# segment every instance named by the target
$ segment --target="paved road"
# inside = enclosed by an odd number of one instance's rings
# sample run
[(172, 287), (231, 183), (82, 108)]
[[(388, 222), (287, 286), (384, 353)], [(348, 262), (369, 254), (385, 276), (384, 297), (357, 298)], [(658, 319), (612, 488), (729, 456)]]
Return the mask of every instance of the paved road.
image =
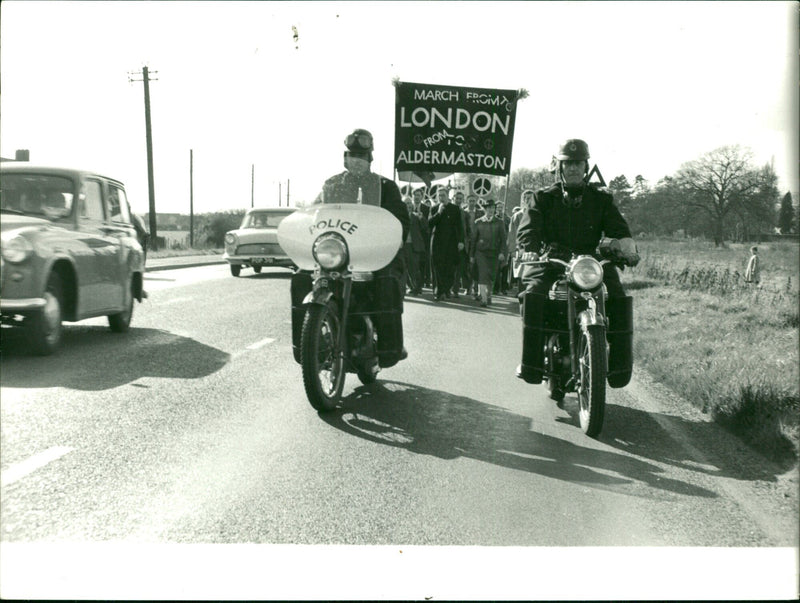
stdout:
[[(2, 367), (2, 547), (0, 587), (7, 598), (36, 583), (40, 595), (96, 598), (125, 597), (160, 596), (323, 598), (330, 596), (412, 598), (448, 594), (450, 598), (598, 598), (600, 586), (617, 567), (604, 564), (622, 555), (627, 594), (613, 591), (620, 599), (641, 596), (653, 573), (635, 551), (647, 551), (682, 569), (687, 580), (702, 566), (703, 581), (733, 593), (746, 592), (730, 561), (719, 562), (719, 583), (707, 560), (691, 561), (681, 548), (658, 552), (645, 547), (745, 547), (757, 554), (797, 546), (797, 501), (786, 494), (786, 472), (757, 458), (703, 417), (682, 409), (642, 378), (624, 390), (611, 390), (605, 428), (598, 441), (584, 437), (578, 425), (574, 397), (560, 408), (547, 399), (544, 386), (529, 386), (513, 377), (520, 337), (514, 299), (503, 299), (487, 310), (465, 300), (434, 305), (429, 296), (407, 299), (405, 321), (409, 359), (379, 375), (379, 383), (365, 388), (349, 375), (342, 409), (320, 416), (306, 403), (299, 371), (291, 356), (288, 305), (289, 271), (274, 269), (233, 279), (225, 264), (148, 272), (145, 283), (150, 298), (136, 307), (130, 333), (111, 334), (101, 318), (67, 326), (61, 352), (50, 358), (30, 357), (15, 337), (4, 337)], [(116, 556), (145, 570), (141, 581), (121, 580)], [(686, 580), (661, 584), (657, 596), (669, 598)], [(238, 574), (237, 586), (219, 578), (223, 567)], [(180, 570), (192, 573), (192, 586), (173, 582)], [(412, 589), (403, 572), (428, 578)], [(760, 572), (783, 571), (784, 557)], [(448, 577), (450, 591), (437, 591), (433, 584)]]

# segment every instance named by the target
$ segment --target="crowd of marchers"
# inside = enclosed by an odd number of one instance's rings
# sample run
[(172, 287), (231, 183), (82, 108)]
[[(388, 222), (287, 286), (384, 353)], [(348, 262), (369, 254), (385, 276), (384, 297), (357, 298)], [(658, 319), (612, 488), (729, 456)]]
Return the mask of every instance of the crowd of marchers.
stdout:
[(533, 203), (534, 190), (523, 191), (520, 204), (510, 214), (505, 211), (505, 203), (441, 187), (437, 191), (436, 198), (432, 200), (425, 199), (424, 190), (421, 186), (404, 198), (409, 213), (410, 225), (404, 246), (406, 270), (406, 294), (412, 296), (421, 296), (424, 288), (430, 288), (435, 302), (463, 296), (474, 299), (483, 307), (491, 306), (493, 294), (504, 295), (510, 292), (519, 292), (520, 265), (516, 258), (516, 233), (523, 211)]

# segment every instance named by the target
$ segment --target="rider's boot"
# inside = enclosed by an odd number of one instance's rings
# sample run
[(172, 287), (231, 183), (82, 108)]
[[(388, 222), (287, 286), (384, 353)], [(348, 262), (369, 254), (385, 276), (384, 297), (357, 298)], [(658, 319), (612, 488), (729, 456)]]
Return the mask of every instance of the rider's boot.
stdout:
[(629, 296), (622, 297), (609, 297), (605, 305), (608, 321), (607, 340), (609, 344), (609, 351), (607, 381), (611, 388), (620, 388), (626, 386), (632, 377), (633, 359), (632, 351), (633, 337), (633, 298)]
[(521, 310), (523, 321), (523, 334), (522, 361), (516, 370), (516, 376), (524, 380), (528, 383), (536, 384), (541, 383), (543, 378), (544, 344), (545, 339), (543, 330), (544, 324), (544, 308), (546, 297), (540, 294), (527, 292), (520, 296), (522, 300)]

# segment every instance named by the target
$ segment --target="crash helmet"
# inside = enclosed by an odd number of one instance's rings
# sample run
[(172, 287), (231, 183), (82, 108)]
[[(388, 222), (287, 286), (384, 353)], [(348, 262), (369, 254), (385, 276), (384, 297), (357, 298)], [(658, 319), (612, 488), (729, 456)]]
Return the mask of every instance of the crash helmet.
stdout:
[(555, 157), (559, 161), (573, 160), (582, 161), (588, 161), (590, 155), (587, 143), (580, 139), (568, 139), (561, 144)]
[(373, 138), (370, 132), (364, 129), (356, 129), (345, 137), (344, 143), (347, 149), (344, 153), (349, 156), (360, 157), (370, 161), (373, 159), (372, 151), (374, 150), (373, 142)]

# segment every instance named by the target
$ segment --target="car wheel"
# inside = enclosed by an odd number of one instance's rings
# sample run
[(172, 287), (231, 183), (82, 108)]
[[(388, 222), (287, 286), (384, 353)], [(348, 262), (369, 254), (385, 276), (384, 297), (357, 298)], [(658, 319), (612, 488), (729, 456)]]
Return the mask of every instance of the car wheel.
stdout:
[(30, 317), (29, 334), (28, 332), (31, 348), (36, 355), (49, 355), (56, 351), (60, 343), (62, 332), (62, 308), (63, 300), (61, 277), (55, 272), (50, 275), (44, 295), (45, 305), (40, 311)]
[(253, 269), (256, 274), (261, 273), (262, 269), (262, 266), (253, 266)]
[(133, 313), (133, 297), (132, 282), (128, 292), (128, 298), (126, 308), (125, 310), (119, 313), (108, 315), (108, 321), (110, 329), (114, 332), (120, 333), (128, 331)]
[(231, 274), (235, 277), (239, 277), (241, 270), (241, 265), (230, 264), (230, 268)]

